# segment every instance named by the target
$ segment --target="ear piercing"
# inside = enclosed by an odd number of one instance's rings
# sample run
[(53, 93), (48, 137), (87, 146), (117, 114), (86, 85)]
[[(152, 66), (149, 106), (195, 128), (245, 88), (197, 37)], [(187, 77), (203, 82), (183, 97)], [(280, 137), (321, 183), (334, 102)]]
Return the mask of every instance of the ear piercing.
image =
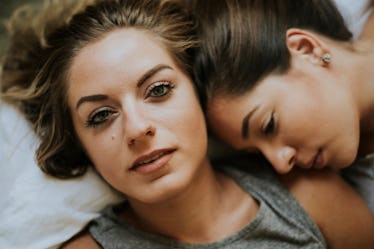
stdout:
[(326, 53), (322, 55), (321, 59), (324, 64), (329, 64), (331, 60), (331, 54), (327, 53)]

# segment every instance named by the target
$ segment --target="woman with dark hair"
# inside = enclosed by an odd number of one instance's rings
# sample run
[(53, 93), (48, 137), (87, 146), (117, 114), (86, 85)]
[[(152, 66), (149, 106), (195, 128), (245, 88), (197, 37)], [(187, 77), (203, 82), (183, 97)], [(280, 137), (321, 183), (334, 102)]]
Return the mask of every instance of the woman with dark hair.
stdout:
[[(22, 22), (13, 27), (13, 43), (3, 68), (3, 94), (9, 102), (19, 105), (32, 123), (41, 140), (37, 156), (39, 164), (45, 172), (56, 177), (67, 178), (84, 174), (87, 165), (92, 165), (107, 183), (127, 197), (125, 202), (104, 211), (102, 216), (92, 221), (82, 233), (65, 244), (64, 248), (310, 248), (373, 248), (374, 219), (361, 198), (331, 171), (318, 172), (306, 175), (296, 171), (280, 181), (269, 167), (262, 161), (252, 162), (253, 166), (245, 171), (250, 161), (237, 159), (212, 166), (207, 157), (207, 137), (205, 120), (192, 79), (192, 64), (197, 43), (195, 25), (185, 8), (174, 1), (162, 0), (105, 0), (95, 2), (82, 10), (79, 3), (58, 2), (41, 12), (49, 16), (56, 12), (59, 6), (71, 14), (55, 30), (51, 29), (51, 19), (22, 14), (21, 17), (32, 17), (33, 22)], [(36, 22), (45, 23), (42, 29), (35, 29)], [(21, 43), (31, 35), (28, 43)], [(33, 42), (38, 45), (31, 49)]]
[(213, 133), (236, 149), (262, 153), (279, 173), (286, 173), (296, 166), (306, 169), (319, 169), (329, 166), (337, 168), (345, 168), (361, 157), (371, 162), (347, 169), (345, 175), (357, 188), (367, 201), (374, 213), (374, 164), (373, 160), (374, 144), (374, 73), (372, 66), (374, 59), (374, 30), (370, 19), (359, 40), (352, 41), (350, 32), (346, 27), (343, 19), (331, 1), (321, 0), (298, 1), (286, 0), (226, 0), (208, 1), (189, 1), (200, 22), (200, 33), (202, 44), (195, 64), (197, 79), (203, 90), (207, 91), (206, 110), (209, 124)]

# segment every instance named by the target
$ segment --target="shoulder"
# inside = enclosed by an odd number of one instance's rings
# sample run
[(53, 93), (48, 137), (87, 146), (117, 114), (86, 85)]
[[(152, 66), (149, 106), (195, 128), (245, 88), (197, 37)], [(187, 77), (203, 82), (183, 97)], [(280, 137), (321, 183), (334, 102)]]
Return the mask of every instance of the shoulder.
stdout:
[(102, 247), (96, 243), (96, 242), (91, 235), (88, 232), (84, 232), (77, 235), (65, 243), (60, 249), (102, 249)]
[(330, 248), (374, 248), (374, 238), (372, 235), (374, 231), (374, 216), (369, 209), (361, 197), (335, 172), (327, 169), (317, 171), (296, 169), (289, 174), (280, 177), (282, 181), (318, 226), (323, 234)]

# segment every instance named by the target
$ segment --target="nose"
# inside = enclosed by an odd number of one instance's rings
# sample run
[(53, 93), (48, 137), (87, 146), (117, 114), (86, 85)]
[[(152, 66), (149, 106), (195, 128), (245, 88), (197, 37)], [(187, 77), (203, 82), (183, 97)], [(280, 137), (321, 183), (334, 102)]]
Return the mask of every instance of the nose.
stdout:
[(140, 127), (132, 134), (132, 135), (128, 137), (127, 142), (129, 146), (133, 146), (139, 142), (147, 140), (147, 138), (153, 137), (155, 135), (155, 131), (153, 127), (149, 125), (146, 126)]
[(262, 150), (262, 152), (264, 155), (270, 162), (274, 168), (278, 173), (283, 174), (288, 173), (294, 166), (296, 162), (296, 149), (290, 146), (282, 145), (284, 146), (274, 146), (268, 147)]
[(146, 142), (147, 140), (155, 135), (156, 131), (155, 127), (151, 124), (151, 119), (145, 115), (144, 115), (138, 110), (134, 108), (135, 109), (129, 110), (128, 111), (126, 116), (125, 114), (126, 123), (125, 127), (125, 131), (127, 143), (130, 146), (134, 146), (139, 143)]

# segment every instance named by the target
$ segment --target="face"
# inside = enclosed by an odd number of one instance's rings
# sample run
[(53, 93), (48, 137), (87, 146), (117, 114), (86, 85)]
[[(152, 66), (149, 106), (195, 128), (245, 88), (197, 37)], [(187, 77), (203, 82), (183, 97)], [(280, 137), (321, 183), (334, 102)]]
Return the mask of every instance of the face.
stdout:
[(358, 115), (353, 107), (353, 103), (345, 92), (335, 84), (329, 83), (335, 81), (326, 74), (322, 78), (318, 78), (314, 75), (296, 75), (291, 73), (284, 75), (270, 75), (257, 84), (254, 89), (239, 96), (214, 96), (208, 104), (208, 115), (209, 125), (217, 136), (237, 149), (262, 152), (279, 173), (285, 173), (292, 169), (295, 165), (304, 168), (322, 168), (326, 166), (341, 167), (349, 166), (356, 156), (359, 139)]
[(71, 110), (75, 130), (82, 144), (97, 170), (113, 187), (127, 195), (129, 199), (147, 203), (161, 201), (174, 196), (191, 183), (206, 162), (207, 137), (204, 117), (190, 79), (176, 64), (162, 46), (149, 34), (135, 29), (124, 29), (111, 32), (101, 39), (84, 47), (75, 57), (71, 66), (68, 93), (68, 103)]

